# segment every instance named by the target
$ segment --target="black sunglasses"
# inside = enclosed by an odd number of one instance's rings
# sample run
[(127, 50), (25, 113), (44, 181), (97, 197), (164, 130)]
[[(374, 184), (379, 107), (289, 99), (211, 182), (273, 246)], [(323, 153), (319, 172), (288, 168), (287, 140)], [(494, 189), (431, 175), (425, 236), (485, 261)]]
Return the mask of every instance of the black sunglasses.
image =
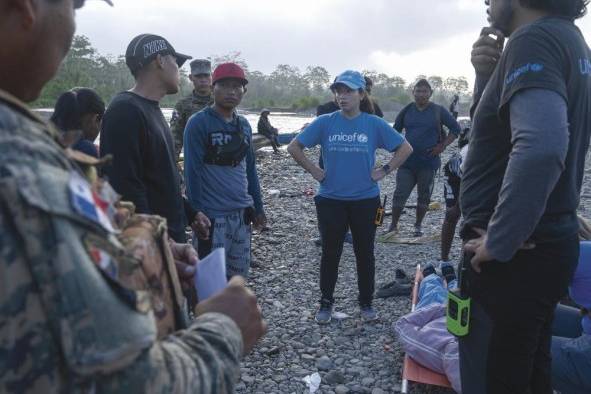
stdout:
[(85, 0), (73, 0), (74, 9), (79, 9), (83, 7), (85, 3)]

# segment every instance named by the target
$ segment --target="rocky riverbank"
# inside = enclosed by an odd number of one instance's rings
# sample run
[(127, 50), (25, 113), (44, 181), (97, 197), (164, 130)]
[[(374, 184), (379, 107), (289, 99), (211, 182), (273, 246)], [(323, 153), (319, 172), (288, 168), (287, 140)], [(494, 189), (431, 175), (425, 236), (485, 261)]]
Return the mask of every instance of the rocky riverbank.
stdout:
[[(237, 393), (309, 393), (303, 378), (317, 372), (322, 378), (319, 393), (394, 393), (400, 391), (403, 354), (392, 332), (392, 323), (410, 309), (409, 297), (377, 299), (374, 304), (381, 318), (376, 322), (363, 324), (358, 315), (355, 261), (351, 245), (345, 244), (335, 296), (335, 310), (350, 316), (325, 326), (317, 325), (313, 319), (319, 300), (318, 280), (320, 249), (312, 241), (318, 235), (313, 197), (305, 192), (316, 188), (316, 182), (294, 162), (284, 150), (278, 156), (264, 150), (257, 155), (257, 164), (262, 185), (265, 205), (271, 230), (253, 236), (253, 266), (249, 283), (256, 293), (269, 326), (268, 333), (252, 353), (244, 359), (240, 381), (237, 389)], [(417, 263), (437, 260), (439, 256), (439, 242), (420, 245), (376, 244), (376, 282), (378, 286), (394, 279), (394, 268), (401, 268), (412, 276)], [(424, 229), (426, 234), (439, 233), (444, 210), (430, 211), (425, 220)], [(402, 231), (411, 234), (415, 209), (407, 209), (401, 220)], [(411, 393), (447, 393), (451, 391), (427, 388), (421, 385), (411, 385)], [(394, 186), (394, 176), (390, 175), (381, 183), (382, 191), (391, 197)], [(442, 177), (438, 174), (433, 195), (435, 201), (443, 201)], [(456, 239), (451, 257), (457, 261), (459, 244)], [(386, 152), (380, 152), (377, 159), (386, 162)], [(407, 204), (414, 205), (417, 197), (414, 193)], [(384, 226), (377, 233), (382, 233), (389, 222), (389, 216)], [(313, 157), (317, 157), (318, 151), (312, 150)]]

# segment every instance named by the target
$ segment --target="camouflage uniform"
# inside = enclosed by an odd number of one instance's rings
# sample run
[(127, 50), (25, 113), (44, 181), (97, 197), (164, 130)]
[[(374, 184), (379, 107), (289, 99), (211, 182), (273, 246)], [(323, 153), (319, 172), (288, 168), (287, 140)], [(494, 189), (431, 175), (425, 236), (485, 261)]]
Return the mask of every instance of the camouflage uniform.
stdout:
[(213, 103), (212, 96), (198, 96), (194, 90), (192, 94), (182, 99), (176, 104), (171, 120), (171, 129), (174, 141), (176, 158), (178, 160), (183, 147), (184, 130), (189, 119), (192, 115), (200, 111), (207, 106)]
[[(126, 264), (126, 255), (112, 230), (90, 215), (96, 207), (94, 203), (82, 205), (72, 185), (73, 178), (81, 189), (89, 188), (73, 163), (64, 155), (64, 151), (55, 141), (55, 132), (15, 99), (0, 90), (0, 393), (221, 393), (232, 392), (238, 375), (242, 342), (240, 330), (229, 317), (216, 313), (206, 314), (196, 319), (189, 328), (157, 341), (154, 315), (145, 294), (123, 287), (112, 272)], [(100, 263), (95, 259), (98, 250), (103, 257)]]

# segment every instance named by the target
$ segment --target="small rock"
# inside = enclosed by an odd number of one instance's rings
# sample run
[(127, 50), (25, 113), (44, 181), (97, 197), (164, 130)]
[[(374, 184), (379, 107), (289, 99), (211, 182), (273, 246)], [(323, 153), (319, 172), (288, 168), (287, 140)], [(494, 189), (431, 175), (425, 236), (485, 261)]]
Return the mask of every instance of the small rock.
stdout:
[(356, 367), (351, 367), (353, 368), (348, 368), (346, 372), (348, 375), (355, 376), (361, 375), (361, 373), (360, 368)]
[(253, 383), (255, 380), (255, 378), (251, 376), (247, 375), (243, 375), (241, 378), (241, 379), (244, 383), (249, 384)]
[(317, 368), (322, 371), (327, 371), (333, 368), (333, 364), (329, 357), (327, 356), (323, 356), (318, 359), (316, 363)]
[(279, 354), (281, 347), (277, 346), (275, 346), (270, 349), (266, 351), (266, 354), (270, 356), (273, 355)]
[(371, 394), (385, 394), (385, 390), (384, 392), (381, 388), (374, 388), (371, 392)]
[(346, 386), (342, 385), (338, 385), (335, 389), (335, 393), (338, 394), (345, 394), (349, 393), (349, 389)]
[(283, 309), (284, 308), (283, 304), (279, 301), (274, 301), (273, 304), (273, 306), (279, 309)]
[(367, 377), (362, 379), (361, 384), (364, 386), (371, 386), (375, 383), (375, 379), (374, 379), (370, 377)]
[(330, 371), (325, 375), (323, 379), (325, 383), (330, 385), (339, 384), (345, 383), (345, 377), (341, 372), (337, 371)]
[(308, 375), (309, 373), (309, 371), (302, 369), (297, 369), (292, 371), (293, 375), (295, 375), (297, 377), (303, 377)]

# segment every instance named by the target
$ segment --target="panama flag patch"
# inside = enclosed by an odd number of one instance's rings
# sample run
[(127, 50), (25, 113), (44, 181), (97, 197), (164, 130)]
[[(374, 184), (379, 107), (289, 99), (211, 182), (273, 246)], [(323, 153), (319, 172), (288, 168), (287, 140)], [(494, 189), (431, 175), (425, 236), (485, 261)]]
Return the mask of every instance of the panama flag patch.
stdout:
[(117, 266), (109, 254), (102, 250), (91, 245), (88, 249), (88, 253), (95, 264), (104, 272), (113, 279), (117, 279), (118, 271)]
[(79, 174), (74, 171), (71, 174), (69, 182), (69, 188), (71, 203), (76, 212), (86, 218), (102, 226), (106, 230), (112, 233), (116, 233), (107, 215), (103, 210), (99, 208), (99, 204), (88, 182)]

